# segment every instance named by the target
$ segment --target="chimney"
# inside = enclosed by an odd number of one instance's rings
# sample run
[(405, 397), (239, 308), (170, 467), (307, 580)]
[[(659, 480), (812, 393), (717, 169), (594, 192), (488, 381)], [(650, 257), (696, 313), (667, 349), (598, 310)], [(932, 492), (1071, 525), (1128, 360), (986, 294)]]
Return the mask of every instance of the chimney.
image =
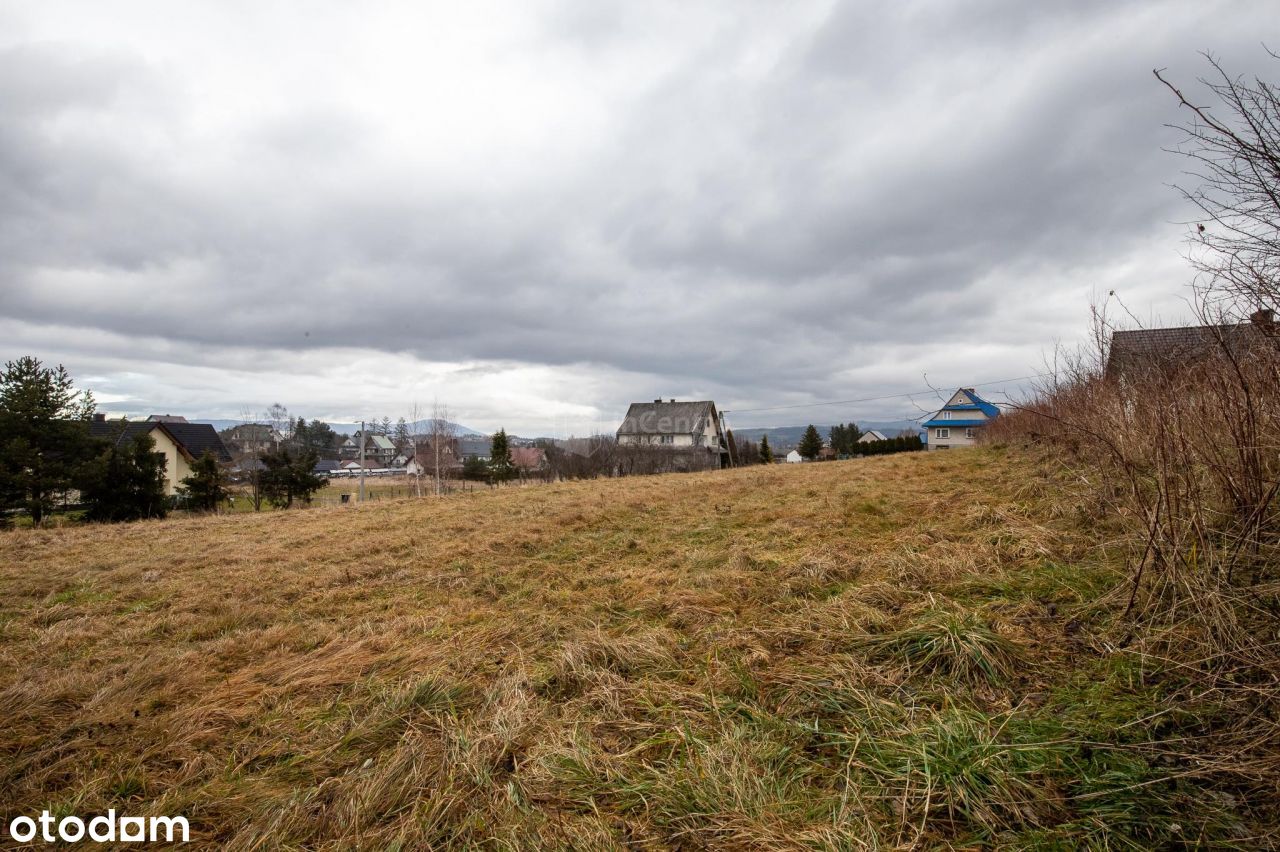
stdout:
[(105, 413), (101, 412), (95, 412), (93, 416), (94, 422), (100, 423), (105, 422)]
[(1275, 313), (1272, 309), (1266, 308), (1262, 308), (1252, 313), (1249, 318), (1253, 325), (1265, 334), (1272, 335), (1276, 333), (1276, 328)]
[(658, 398), (654, 400), (654, 403), (661, 403), (664, 401), (660, 398)]
[(675, 397), (668, 400), (671, 403), (675, 403), (676, 401)]

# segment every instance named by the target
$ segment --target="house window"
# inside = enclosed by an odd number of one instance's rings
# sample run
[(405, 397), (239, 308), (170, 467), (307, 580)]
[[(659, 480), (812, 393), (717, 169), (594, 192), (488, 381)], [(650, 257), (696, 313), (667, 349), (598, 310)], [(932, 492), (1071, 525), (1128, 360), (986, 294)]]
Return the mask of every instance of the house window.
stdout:
[(659, 443), (666, 444), (670, 444), (674, 443), (674, 436), (670, 435), (660, 435), (659, 438)]
[(951, 419), (951, 412), (946, 410), (941, 412), (942, 416), (942, 419)]
[(966, 428), (965, 432), (966, 434), (966, 438), (970, 439), (974, 439), (976, 435), (974, 428)]
[(939, 445), (935, 446), (934, 450), (949, 450), (951, 446), (943, 444), (945, 445)]
[(936, 437), (940, 439), (949, 439), (950, 435), (950, 431), (949, 428), (938, 428), (936, 431)]

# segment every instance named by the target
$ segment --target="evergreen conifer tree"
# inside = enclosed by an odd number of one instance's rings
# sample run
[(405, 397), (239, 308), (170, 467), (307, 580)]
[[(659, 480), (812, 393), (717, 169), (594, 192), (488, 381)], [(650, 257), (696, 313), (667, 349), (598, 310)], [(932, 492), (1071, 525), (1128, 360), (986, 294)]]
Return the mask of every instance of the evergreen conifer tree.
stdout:
[[(225, 478), (216, 458), (207, 450), (203, 455), (191, 464), (191, 475), (182, 480), (183, 492), (187, 499), (189, 508), (199, 511), (215, 512), (219, 504), (227, 498), (228, 494), (225, 485)], [(300, 426), (303, 425), (300, 417)]]
[(95, 408), (92, 393), (75, 390), (69, 373), (62, 367), (45, 367), (37, 358), (26, 356), (5, 364), (0, 373), (0, 509), (22, 508), (28, 511), (37, 526), (52, 509), (57, 497), (71, 487), (82, 466), (94, 456), (100, 445), (89, 437), (88, 425)]
[(489, 473), (492, 480), (496, 482), (502, 482), (511, 478), (515, 474), (514, 465), (511, 457), (508, 439), (504, 428), (500, 428), (492, 437), (489, 464)]
[(131, 440), (113, 443), (103, 455), (88, 467), (81, 488), (81, 498), (88, 506), (85, 516), (86, 520), (116, 522), (166, 516), (167, 510), (165, 479), (166, 457), (155, 451), (155, 441), (149, 434), (140, 434)]
[(294, 452), (285, 447), (277, 452), (262, 454), (261, 460), (267, 469), (261, 473), (261, 489), (264, 496), (276, 507), (290, 508), (295, 500), (309, 504), (315, 492), (324, 486), (326, 480), (312, 473), (318, 457), (312, 451)]
[(840, 424), (831, 427), (829, 433), (830, 445), (837, 454), (843, 454), (845, 451), (845, 427)]
[(468, 480), (482, 481), (488, 479), (489, 475), (488, 465), (481, 459), (473, 456), (465, 459), (463, 465), (462, 473), (464, 478)]
[(804, 458), (810, 460), (816, 459), (823, 447), (822, 438), (814, 425), (810, 424), (807, 428), (797, 448), (800, 455)]

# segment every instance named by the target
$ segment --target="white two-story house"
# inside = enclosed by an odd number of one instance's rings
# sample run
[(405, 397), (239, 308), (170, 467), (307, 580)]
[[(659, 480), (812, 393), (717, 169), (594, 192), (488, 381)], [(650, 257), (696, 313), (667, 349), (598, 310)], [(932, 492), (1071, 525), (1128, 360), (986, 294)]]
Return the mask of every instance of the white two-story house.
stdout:
[(977, 395), (973, 388), (959, 388), (942, 409), (932, 415), (923, 425), (927, 449), (931, 451), (974, 446), (980, 430), (1001, 415), (998, 408)]
[(706, 465), (712, 467), (727, 467), (729, 463), (729, 452), (719, 415), (713, 401), (681, 402), (657, 399), (650, 403), (632, 403), (617, 433), (619, 447), (639, 446), (677, 450), (698, 454), (706, 453)]

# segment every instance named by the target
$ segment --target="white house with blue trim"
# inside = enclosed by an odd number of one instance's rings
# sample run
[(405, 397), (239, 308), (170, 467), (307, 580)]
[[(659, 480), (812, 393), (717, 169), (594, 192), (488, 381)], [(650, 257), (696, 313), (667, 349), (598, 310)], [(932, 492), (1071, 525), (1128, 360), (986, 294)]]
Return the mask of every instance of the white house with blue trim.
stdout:
[(976, 442), (979, 431), (1001, 415), (997, 407), (978, 396), (973, 388), (960, 388), (940, 410), (935, 413), (923, 424), (927, 449), (931, 451), (974, 446)]

